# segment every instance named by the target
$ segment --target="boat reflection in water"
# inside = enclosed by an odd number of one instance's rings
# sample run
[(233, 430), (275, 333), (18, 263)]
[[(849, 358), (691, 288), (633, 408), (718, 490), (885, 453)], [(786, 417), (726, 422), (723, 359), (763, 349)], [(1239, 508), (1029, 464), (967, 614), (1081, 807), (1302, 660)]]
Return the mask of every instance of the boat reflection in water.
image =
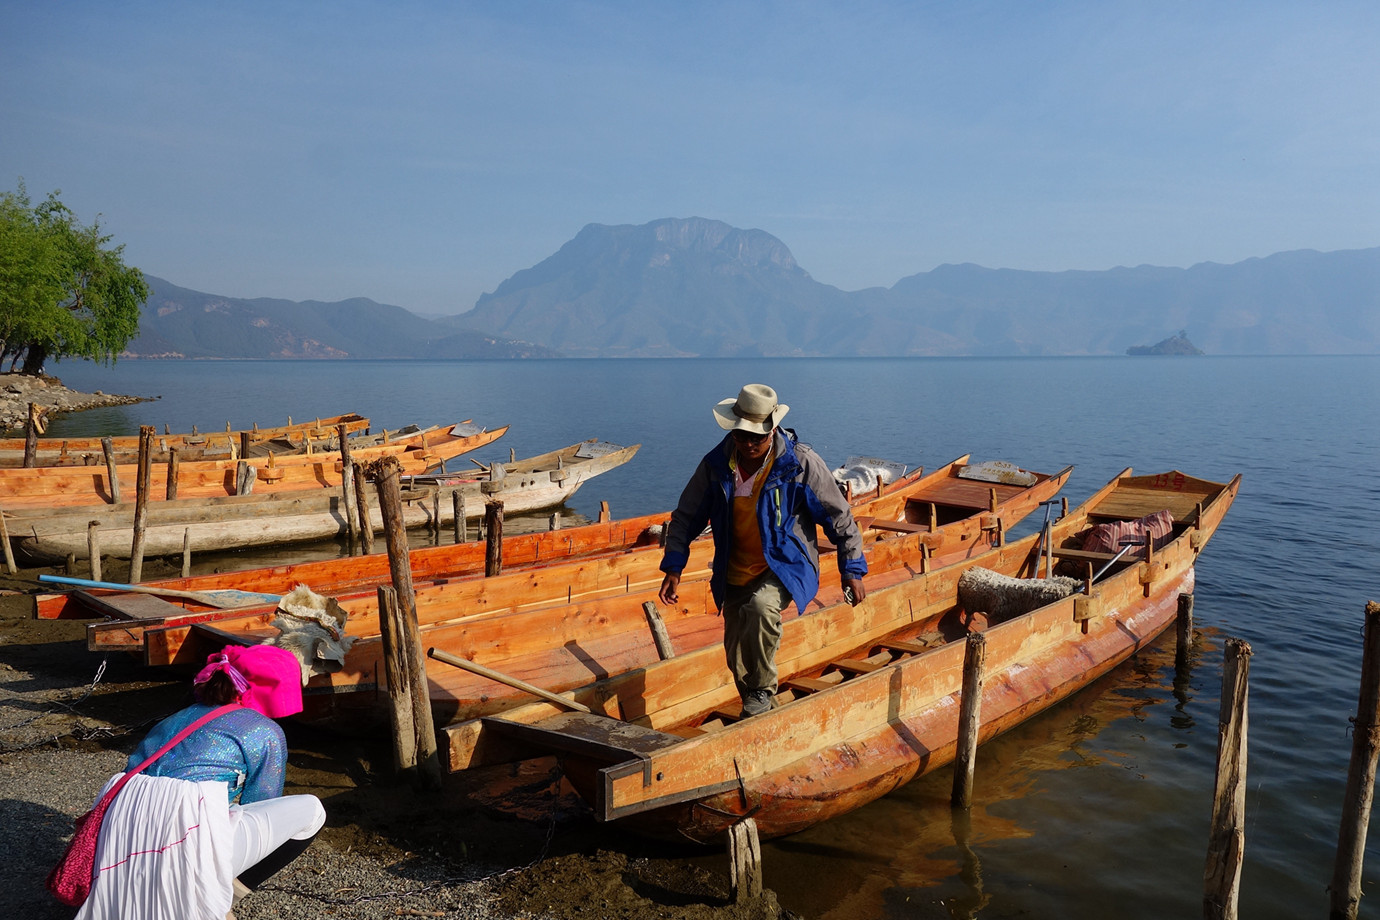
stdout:
[[(870, 917), (1095, 916), (1109, 911), (1105, 883), (1118, 872), (1116, 854), (1095, 841), (1145, 832), (1144, 817), (1154, 811), (1161, 784), (1182, 793), (1175, 779), (1163, 775), (1148, 783), (1145, 745), (1163, 745), (1165, 721), (1175, 732), (1171, 750), (1187, 751), (1193, 737), (1215, 757), (1215, 698), (1195, 701), (1191, 670), (1176, 676), (1174, 630), (1168, 630), (1131, 660), (1057, 706), (982, 745), (978, 752), (973, 807), (966, 813), (949, 807), (953, 772), (949, 766), (919, 778), (866, 807), (800, 833), (763, 843), (765, 882), (788, 908), (819, 920)], [(1025, 884), (1047, 890), (1049, 914), (1030, 913), (1004, 898), (1008, 910), (985, 913), (994, 898), (984, 878), (1000, 879), (1005, 890)], [(1178, 828), (1178, 841), (1197, 862), (1182, 875), (1190, 903), (1196, 903), (1200, 891), (1190, 883), (1201, 877), (1211, 787), (1203, 795), (1202, 827)], [(1102, 852), (1096, 864), (1086, 865), (1070, 850), (1060, 856), (1058, 839), (1069, 834), (1085, 838), (1075, 849)], [(1200, 632), (1188, 663), (1217, 652), (1213, 635)], [(1075, 814), (1049, 811), (1074, 798), (1084, 798), (1088, 806)], [(1111, 800), (1145, 795), (1122, 809), (1106, 806)], [(1083, 789), (1079, 792), (1047, 796), (1053, 785)], [(1193, 774), (1212, 776), (1210, 763), (1193, 767)], [(1091, 914), (1071, 908), (1087, 897)], [(713, 869), (717, 860), (704, 858), (705, 868)], [(1162, 873), (1145, 873), (1141, 879), (1162, 877)], [(1151, 917), (1153, 912), (1136, 910), (1133, 915)]]

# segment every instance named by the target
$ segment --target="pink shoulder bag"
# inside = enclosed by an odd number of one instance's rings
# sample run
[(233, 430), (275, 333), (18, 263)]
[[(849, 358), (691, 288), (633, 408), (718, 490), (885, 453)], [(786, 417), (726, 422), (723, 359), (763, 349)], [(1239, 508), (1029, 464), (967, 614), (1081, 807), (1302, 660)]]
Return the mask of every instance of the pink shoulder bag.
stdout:
[(79, 907), (87, 899), (96, 874), (94, 859), (99, 832), (105, 813), (116, 796), (130, 778), (144, 770), (194, 731), (215, 718), (242, 707), (236, 702), (216, 708), (186, 727), (135, 769), (127, 771), (103, 796), (91, 810), (77, 818), (75, 822), (75, 833), (62, 858), (47, 876), (46, 887), (62, 904)]

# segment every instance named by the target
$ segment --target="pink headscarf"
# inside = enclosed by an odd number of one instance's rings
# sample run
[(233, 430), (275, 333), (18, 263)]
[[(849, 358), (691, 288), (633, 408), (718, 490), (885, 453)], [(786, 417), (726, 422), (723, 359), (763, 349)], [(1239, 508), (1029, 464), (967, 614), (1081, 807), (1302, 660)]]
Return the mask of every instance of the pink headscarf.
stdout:
[(197, 674), (193, 685), (203, 684), (216, 673), (223, 672), (230, 678), (240, 696), (240, 703), (271, 718), (285, 717), (302, 711), (301, 667), (296, 657), (284, 649), (268, 645), (242, 646), (232, 645), (208, 657), (206, 666)]

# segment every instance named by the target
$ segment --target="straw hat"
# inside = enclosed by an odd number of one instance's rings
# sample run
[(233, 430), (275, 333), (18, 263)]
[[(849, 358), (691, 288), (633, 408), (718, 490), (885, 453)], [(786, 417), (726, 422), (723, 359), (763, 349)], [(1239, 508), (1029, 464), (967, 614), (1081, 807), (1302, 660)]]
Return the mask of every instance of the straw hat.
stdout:
[(779, 403), (774, 388), (761, 384), (748, 384), (741, 389), (736, 399), (731, 398), (719, 402), (713, 409), (716, 421), (722, 429), (747, 431), (756, 434), (767, 434), (779, 425), (789, 410), (789, 406)]

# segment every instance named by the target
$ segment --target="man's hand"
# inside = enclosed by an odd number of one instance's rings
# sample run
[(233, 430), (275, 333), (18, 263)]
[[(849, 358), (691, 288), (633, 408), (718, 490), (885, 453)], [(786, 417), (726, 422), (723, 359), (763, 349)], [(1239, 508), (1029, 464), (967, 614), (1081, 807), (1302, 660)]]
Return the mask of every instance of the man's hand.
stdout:
[(670, 606), (675, 604), (678, 600), (678, 587), (681, 577), (680, 573), (666, 573), (663, 579), (659, 592), (659, 599), (663, 605)]
[(851, 604), (855, 607), (864, 600), (866, 596), (866, 590), (864, 586), (862, 578), (845, 577), (842, 582), (846, 597), (848, 597)]

